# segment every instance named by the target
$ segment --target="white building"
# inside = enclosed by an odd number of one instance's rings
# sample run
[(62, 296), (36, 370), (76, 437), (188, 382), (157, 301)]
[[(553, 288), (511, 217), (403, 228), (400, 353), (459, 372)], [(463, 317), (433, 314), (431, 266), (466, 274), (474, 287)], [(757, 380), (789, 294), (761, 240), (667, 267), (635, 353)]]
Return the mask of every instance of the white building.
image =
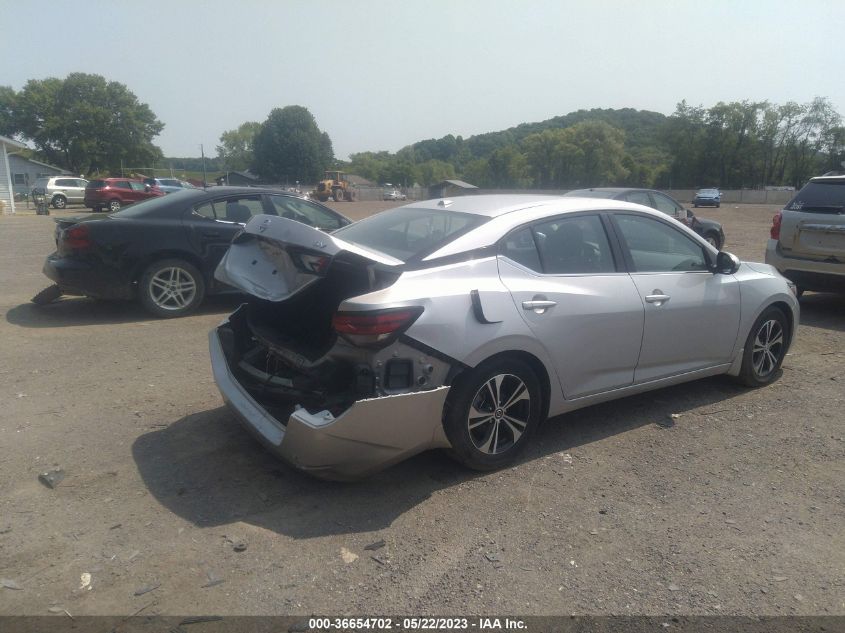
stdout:
[(27, 148), (24, 144), (4, 136), (0, 136), (0, 205), (4, 214), (11, 214), (15, 213), (15, 207), (12, 178), (8, 155), (10, 151)]

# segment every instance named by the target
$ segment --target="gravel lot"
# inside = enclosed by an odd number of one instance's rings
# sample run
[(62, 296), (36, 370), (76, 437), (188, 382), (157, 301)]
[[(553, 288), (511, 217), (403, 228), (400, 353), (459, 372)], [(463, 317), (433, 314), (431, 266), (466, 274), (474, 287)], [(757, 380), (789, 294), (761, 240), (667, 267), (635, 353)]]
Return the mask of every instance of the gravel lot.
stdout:
[[(238, 304), (232, 299), (213, 301), (193, 317), (153, 321), (139, 307), (72, 298), (38, 309), (28, 299), (48, 283), (39, 270), (52, 245), (53, 218), (23, 215), (0, 218), (0, 473), (0, 577), (16, 582), (20, 590), (0, 587), (0, 614), (43, 614), (65, 608), (72, 614), (239, 614), (652, 614), (845, 614), (845, 298), (809, 293), (802, 303), (802, 325), (778, 383), (749, 391), (717, 377), (598, 406), (550, 420), (518, 466), (485, 476), (466, 472), (439, 453), (424, 454), (358, 484), (324, 483), (295, 472), (266, 453), (229, 416), (213, 383), (207, 353), (207, 332)], [(744, 259), (761, 261), (774, 206), (727, 206), (696, 211), (724, 223), (728, 249)], [(388, 203), (343, 203), (332, 205), (354, 218), (395, 205)], [(64, 468), (67, 477), (53, 490), (40, 484), (37, 474), (54, 467)]]

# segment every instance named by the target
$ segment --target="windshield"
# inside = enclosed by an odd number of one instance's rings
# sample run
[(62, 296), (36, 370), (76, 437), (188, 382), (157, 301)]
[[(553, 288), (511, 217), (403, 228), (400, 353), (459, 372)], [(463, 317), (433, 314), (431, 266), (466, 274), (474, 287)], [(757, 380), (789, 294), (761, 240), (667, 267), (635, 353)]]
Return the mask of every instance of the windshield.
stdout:
[(442, 245), (479, 226), (487, 221), (487, 217), (472, 214), (405, 207), (386, 211), (339, 229), (333, 234), (343, 240), (386, 254), (403, 261), (425, 257)]
[(845, 209), (845, 179), (834, 181), (821, 181), (811, 182), (804, 186), (785, 208), (788, 210), (814, 212), (831, 212), (836, 213)]

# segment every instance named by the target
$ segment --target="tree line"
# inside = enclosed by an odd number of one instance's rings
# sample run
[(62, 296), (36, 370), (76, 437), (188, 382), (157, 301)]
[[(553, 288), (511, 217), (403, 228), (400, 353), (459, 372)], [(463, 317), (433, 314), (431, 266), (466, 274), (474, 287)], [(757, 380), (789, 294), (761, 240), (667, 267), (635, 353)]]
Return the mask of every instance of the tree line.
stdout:
[[(709, 108), (680, 102), (671, 115), (627, 108), (581, 110), (540, 122), (526, 123), (508, 129), (466, 137), (452, 135), (420, 141), (394, 152), (370, 151), (351, 154), (349, 161), (336, 161), (329, 135), (320, 129), (309, 109), (296, 105), (273, 109), (263, 122), (248, 121), (221, 135), (216, 157), (206, 159), (209, 171), (252, 170), (268, 183), (316, 182), (326, 169), (342, 169), (379, 183), (427, 186), (445, 179), (458, 178), (484, 188), (566, 189), (599, 186), (755, 188), (770, 185), (802, 185), (809, 177), (845, 167), (845, 130), (841, 116), (827, 98), (818, 97), (806, 103), (773, 104), (767, 101), (720, 102)], [(41, 159), (81, 174), (118, 173), (123, 165), (175, 164), (192, 171), (201, 169), (200, 158), (165, 158), (152, 140), (165, 128), (147, 104), (141, 102), (125, 85), (94, 75), (74, 72), (63, 79), (29, 80), (20, 92), (0, 85), (0, 134), (30, 141)]]

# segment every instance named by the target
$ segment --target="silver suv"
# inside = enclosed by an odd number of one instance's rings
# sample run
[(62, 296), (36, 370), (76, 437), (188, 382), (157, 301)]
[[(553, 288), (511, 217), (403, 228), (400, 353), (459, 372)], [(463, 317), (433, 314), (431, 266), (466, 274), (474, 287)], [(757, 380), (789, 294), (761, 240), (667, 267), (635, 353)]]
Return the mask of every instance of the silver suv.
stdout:
[(766, 252), (766, 262), (776, 268), (783, 275), (797, 284), (798, 290), (845, 291), (845, 176), (822, 176), (811, 179), (782, 210), (774, 216)]
[(41, 177), (36, 180), (33, 186), (32, 194), (43, 193), (48, 201), (55, 209), (63, 209), (69, 204), (82, 204), (84, 200), (85, 189), (88, 183), (86, 179), (63, 176), (58, 176), (54, 177)]

